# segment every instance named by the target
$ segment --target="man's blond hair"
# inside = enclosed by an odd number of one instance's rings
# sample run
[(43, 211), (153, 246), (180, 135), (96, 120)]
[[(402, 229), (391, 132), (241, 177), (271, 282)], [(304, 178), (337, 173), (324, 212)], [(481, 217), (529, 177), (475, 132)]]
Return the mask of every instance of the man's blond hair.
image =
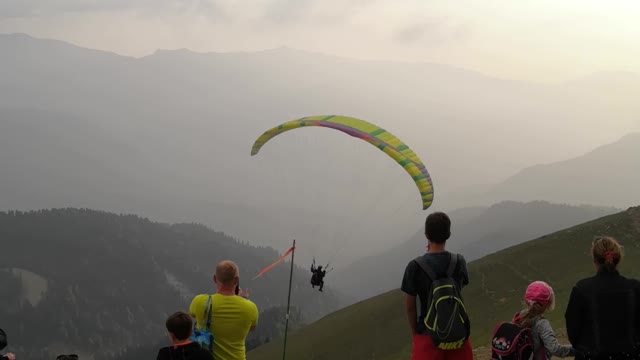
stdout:
[(224, 260), (219, 262), (216, 268), (216, 274), (217, 280), (227, 287), (233, 285), (234, 278), (239, 275), (239, 270), (237, 265), (235, 262), (228, 260)]

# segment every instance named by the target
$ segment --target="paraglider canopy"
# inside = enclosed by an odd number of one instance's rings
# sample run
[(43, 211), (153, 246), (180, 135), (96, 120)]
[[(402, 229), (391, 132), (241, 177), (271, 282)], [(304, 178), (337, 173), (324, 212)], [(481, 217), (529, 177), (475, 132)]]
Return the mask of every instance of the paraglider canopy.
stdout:
[(251, 152), (252, 156), (256, 155), (267, 142), (281, 133), (300, 128), (313, 126), (334, 129), (365, 141), (378, 148), (398, 163), (412, 178), (420, 193), (424, 211), (431, 206), (434, 194), (432, 180), (422, 160), (408, 146), (395, 136), (386, 130), (366, 121), (350, 117), (330, 115), (323, 116), (311, 116), (287, 122), (268, 130), (255, 140)]

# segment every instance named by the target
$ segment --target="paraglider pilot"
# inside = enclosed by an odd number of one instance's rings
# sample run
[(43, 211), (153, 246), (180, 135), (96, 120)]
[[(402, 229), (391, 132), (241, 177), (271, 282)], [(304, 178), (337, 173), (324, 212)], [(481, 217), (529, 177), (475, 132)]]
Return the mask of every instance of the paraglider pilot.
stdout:
[(322, 270), (322, 266), (321, 265), (316, 268), (315, 267), (315, 261), (311, 266), (311, 271), (313, 274), (311, 280), (312, 287), (315, 288), (315, 286), (319, 286), (319, 291), (322, 292), (323, 287), (324, 283), (323, 279), (326, 274), (326, 270)]

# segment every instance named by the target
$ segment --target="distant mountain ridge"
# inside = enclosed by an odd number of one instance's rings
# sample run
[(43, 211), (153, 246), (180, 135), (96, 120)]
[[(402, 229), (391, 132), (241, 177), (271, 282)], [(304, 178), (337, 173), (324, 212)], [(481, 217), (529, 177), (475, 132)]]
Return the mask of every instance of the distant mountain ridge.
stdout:
[(632, 170), (640, 168), (640, 133), (633, 133), (625, 136), (613, 143), (602, 146), (582, 156), (559, 162), (526, 168), (489, 191), (487, 196), (494, 199), (507, 199), (521, 201), (544, 200), (562, 203), (575, 203), (595, 204), (605, 206), (616, 206), (620, 204), (627, 206), (640, 202), (640, 196), (633, 190), (640, 181), (640, 173)]
[[(620, 209), (588, 206), (574, 206), (538, 201), (524, 203), (509, 201), (482, 208), (460, 209), (449, 213), (452, 223), (452, 236), (447, 245), (448, 250), (460, 253), (470, 262), (500, 250), (508, 248), (537, 237), (618, 212)], [(352, 264), (338, 273), (333, 283), (337, 288), (351, 295), (356, 299), (362, 300), (398, 287), (402, 279), (404, 268), (408, 262), (426, 251), (426, 240), (423, 227), (411, 239), (396, 247), (380, 254), (364, 258)], [(375, 280), (366, 284), (360, 280), (366, 276)]]

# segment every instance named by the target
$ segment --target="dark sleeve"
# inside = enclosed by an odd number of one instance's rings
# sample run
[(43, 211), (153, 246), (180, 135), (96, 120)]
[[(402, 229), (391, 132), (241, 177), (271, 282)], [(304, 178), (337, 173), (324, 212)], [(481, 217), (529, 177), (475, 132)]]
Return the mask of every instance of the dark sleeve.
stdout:
[(401, 290), (407, 294), (412, 296), (416, 296), (418, 292), (417, 285), (415, 280), (416, 270), (417, 264), (412, 260), (406, 267), (402, 281)]
[(575, 348), (578, 344), (580, 339), (579, 340), (580, 329), (582, 328), (581, 319), (583, 314), (584, 300), (576, 285), (572, 289), (565, 313), (566, 330), (570, 342)]

